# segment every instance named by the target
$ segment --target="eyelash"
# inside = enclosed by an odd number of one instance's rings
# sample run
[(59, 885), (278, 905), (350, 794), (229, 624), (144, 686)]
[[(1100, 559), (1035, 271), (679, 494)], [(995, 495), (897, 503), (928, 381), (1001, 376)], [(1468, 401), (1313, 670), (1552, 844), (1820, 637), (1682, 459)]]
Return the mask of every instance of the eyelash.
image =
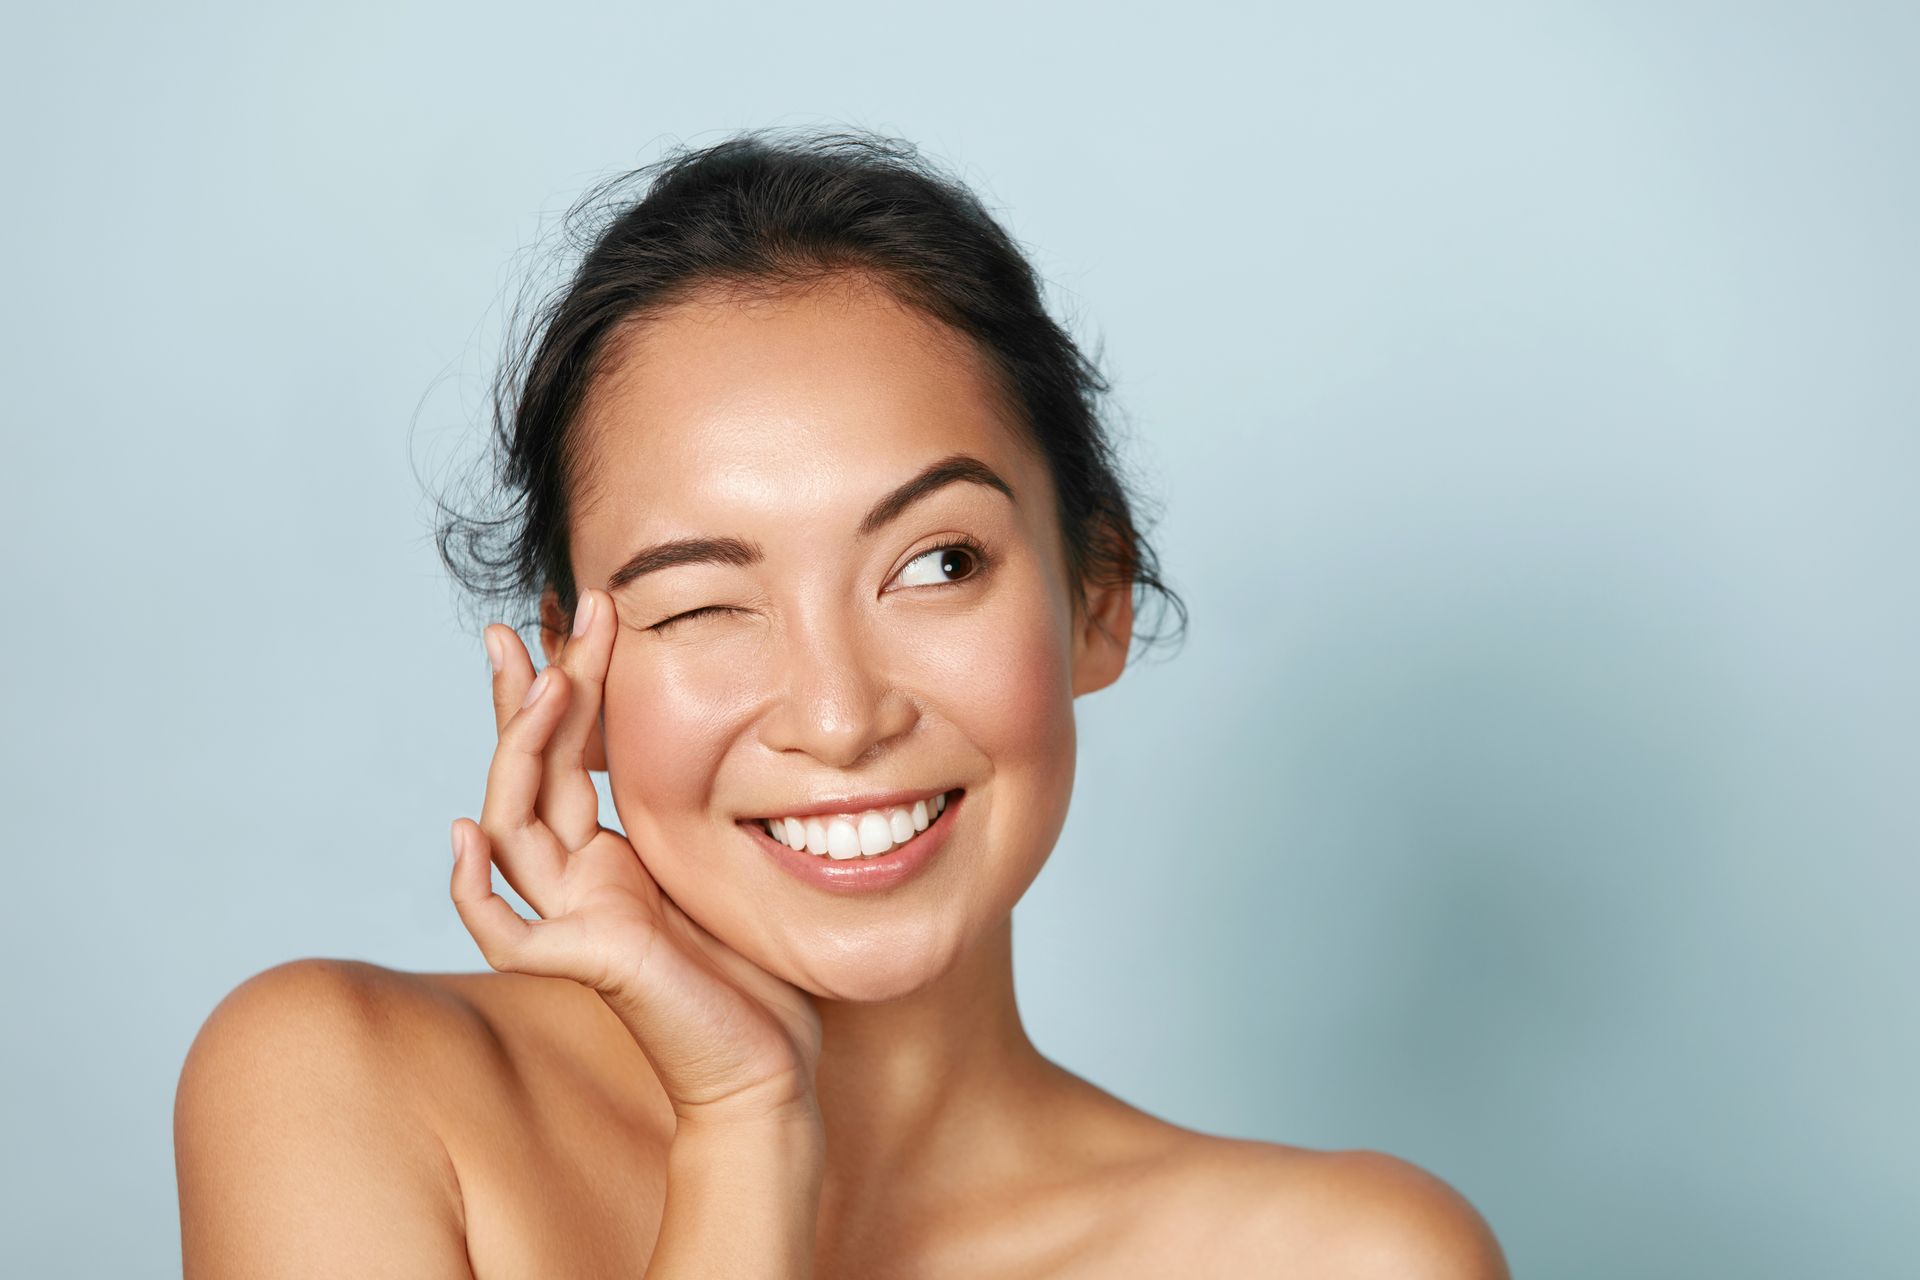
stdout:
[[(936, 587), (965, 585), (985, 575), (995, 563), (995, 558), (979, 540), (970, 535), (962, 533), (953, 536), (949, 541), (927, 548), (909, 559), (908, 564), (914, 563), (937, 551), (960, 549), (968, 551), (977, 561), (974, 571), (963, 578), (951, 582), (919, 585)], [(677, 623), (705, 615), (739, 611), (733, 607), (709, 605), (670, 617), (650, 626), (647, 630), (661, 634)]]

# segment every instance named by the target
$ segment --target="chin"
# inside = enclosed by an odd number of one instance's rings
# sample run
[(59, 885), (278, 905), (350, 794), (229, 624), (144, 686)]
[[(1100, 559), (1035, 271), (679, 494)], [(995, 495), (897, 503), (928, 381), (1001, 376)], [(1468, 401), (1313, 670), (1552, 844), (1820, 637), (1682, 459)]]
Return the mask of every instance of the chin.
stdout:
[(763, 967), (820, 999), (874, 1003), (906, 998), (936, 982), (956, 965), (962, 952), (957, 939), (942, 936), (932, 921), (910, 928), (895, 920), (880, 928), (824, 931), (809, 937), (790, 933), (778, 943), (779, 957), (770, 957)]

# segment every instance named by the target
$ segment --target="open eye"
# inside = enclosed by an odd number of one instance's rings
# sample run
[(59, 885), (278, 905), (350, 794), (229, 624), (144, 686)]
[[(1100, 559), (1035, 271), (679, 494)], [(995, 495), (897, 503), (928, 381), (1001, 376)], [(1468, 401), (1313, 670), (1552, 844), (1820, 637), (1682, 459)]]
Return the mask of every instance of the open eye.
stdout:
[[(930, 549), (917, 556), (901, 569), (900, 578), (906, 586), (951, 585), (977, 576), (985, 569), (989, 558), (983, 545), (970, 537), (962, 536), (953, 541)], [(953, 577), (940, 576), (946, 574), (957, 575)]]

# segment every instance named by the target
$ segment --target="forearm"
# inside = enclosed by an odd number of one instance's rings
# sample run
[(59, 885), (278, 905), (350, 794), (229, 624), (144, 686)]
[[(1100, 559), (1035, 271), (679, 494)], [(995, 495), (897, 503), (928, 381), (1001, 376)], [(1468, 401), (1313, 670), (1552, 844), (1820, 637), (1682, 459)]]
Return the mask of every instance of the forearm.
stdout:
[(722, 1275), (750, 1280), (793, 1280), (811, 1276), (816, 1222), (824, 1164), (824, 1138), (817, 1124), (795, 1121), (744, 1123), (682, 1121), (669, 1148), (667, 1188), (660, 1227), (644, 1280), (687, 1280)]

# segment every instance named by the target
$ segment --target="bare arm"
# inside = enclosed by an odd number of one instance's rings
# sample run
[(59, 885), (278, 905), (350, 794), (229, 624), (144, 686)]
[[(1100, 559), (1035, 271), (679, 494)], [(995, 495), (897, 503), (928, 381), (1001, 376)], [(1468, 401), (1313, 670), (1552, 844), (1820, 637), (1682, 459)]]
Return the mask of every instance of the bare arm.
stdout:
[(188, 1053), (175, 1098), (174, 1132), (185, 1280), (341, 1276), (470, 1280), (460, 1190), (442, 1144), (405, 1097), (405, 1073), (395, 1069), (378, 999), (347, 963), (309, 959), (276, 966), (238, 986), (212, 1013)]
[(810, 1276), (825, 1145), (818, 1124), (803, 1119), (792, 1121), (697, 1122), (682, 1118), (669, 1150), (667, 1190), (661, 1226), (644, 1280), (680, 1280), (718, 1275), (802, 1280)]

